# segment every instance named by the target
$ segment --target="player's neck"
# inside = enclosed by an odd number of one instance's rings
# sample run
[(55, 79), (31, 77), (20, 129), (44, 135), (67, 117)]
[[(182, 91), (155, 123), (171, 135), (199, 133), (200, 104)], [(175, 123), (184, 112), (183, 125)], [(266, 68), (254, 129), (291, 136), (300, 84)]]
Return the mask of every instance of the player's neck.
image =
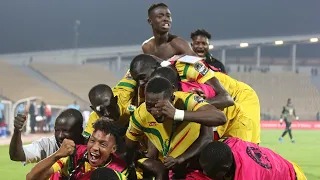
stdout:
[(153, 33), (154, 35), (156, 45), (161, 45), (167, 43), (169, 38), (169, 34), (168, 32), (163, 34), (158, 33), (154, 31)]

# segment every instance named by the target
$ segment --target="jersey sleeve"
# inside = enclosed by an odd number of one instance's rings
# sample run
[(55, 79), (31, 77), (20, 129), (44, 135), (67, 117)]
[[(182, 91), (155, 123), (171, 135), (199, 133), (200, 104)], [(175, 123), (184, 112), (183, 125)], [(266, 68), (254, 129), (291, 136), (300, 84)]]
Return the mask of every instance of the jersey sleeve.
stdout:
[(66, 169), (64, 168), (67, 168), (67, 162), (69, 159), (69, 157), (64, 157), (66, 158), (62, 158), (57, 161), (57, 162), (52, 165), (52, 167), (54, 171), (54, 173), (58, 172), (58, 171), (62, 172), (66, 172), (62, 170)]
[(47, 137), (43, 138), (39, 139), (41, 140), (33, 141), (31, 144), (23, 145), (23, 149), (25, 154), (26, 160), (26, 161), (22, 163), (25, 165), (29, 163), (35, 163), (40, 161), (44, 159), (54, 153), (58, 148), (54, 137)]
[(192, 94), (190, 93), (185, 100), (184, 105), (186, 110), (189, 111), (196, 111), (201, 107), (207, 105), (208, 105), (210, 104), (206, 102), (201, 96), (194, 94)]
[(92, 135), (94, 129), (93, 128), (93, 123), (97, 121), (99, 118), (99, 117), (96, 112), (92, 112), (89, 117), (89, 119), (85, 129), (83, 133), (83, 135), (87, 137), (91, 136), (91, 133)]
[(142, 111), (141, 106), (139, 108), (135, 110), (133, 114), (131, 115), (130, 119), (129, 126), (126, 133), (126, 137), (133, 141), (141, 141), (144, 135), (143, 129), (144, 129), (142, 125), (141, 126), (142, 119), (139, 112)]
[(136, 82), (132, 77), (130, 71), (128, 70), (124, 77), (120, 81), (113, 89), (121, 89), (129, 91), (127, 92), (131, 92), (133, 93), (136, 87)]
[(194, 64), (189, 64), (185, 65), (188, 66), (188, 69), (186, 69), (186, 79), (193, 81), (195, 81), (202, 84), (209, 80), (210, 79), (214, 77), (214, 71), (211, 70), (207, 65), (200, 61), (199, 61)]

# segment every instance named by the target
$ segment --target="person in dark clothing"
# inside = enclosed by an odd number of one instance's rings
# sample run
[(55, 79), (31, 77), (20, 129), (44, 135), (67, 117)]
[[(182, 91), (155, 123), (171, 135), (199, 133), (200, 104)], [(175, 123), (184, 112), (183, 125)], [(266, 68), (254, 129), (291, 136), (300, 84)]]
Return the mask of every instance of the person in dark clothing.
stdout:
[(297, 115), (296, 117), (295, 109), (292, 103), (290, 97), (287, 101), (287, 103), (283, 108), (280, 119), (280, 123), (281, 125), (284, 119), (284, 121), (286, 126), (285, 130), (282, 135), (279, 139), (280, 142), (283, 142), (283, 138), (288, 132), (292, 143), (295, 143), (295, 140), (293, 139), (291, 127), (292, 122), (294, 118), (297, 120), (300, 118)]
[(34, 102), (31, 102), (30, 104), (29, 111), (30, 119), (30, 123), (31, 133), (35, 133), (36, 119), (36, 108), (37, 108), (34, 104)]
[(220, 72), (226, 73), (226, 70), (223, 64), (218, 60), (212, 56), (209, 52), (209, 45), (210, 45), (209, 41), (211, 38), (211, 34), (206, 31), (207, 30), (201, 29), (197, 29), (196, 31), (192, 32), (190, 38), (191, 36), (192, 41), (191, 45), (193, 50), (199, 57), (203, 57), (205, 60), (205, 62), (211, 66), (212, 66)]

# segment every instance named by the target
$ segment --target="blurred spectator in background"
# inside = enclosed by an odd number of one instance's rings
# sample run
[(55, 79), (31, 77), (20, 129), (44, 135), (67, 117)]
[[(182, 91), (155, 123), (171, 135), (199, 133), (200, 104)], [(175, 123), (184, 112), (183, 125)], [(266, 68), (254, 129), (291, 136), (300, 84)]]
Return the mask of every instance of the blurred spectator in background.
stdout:
[(68, 109), (69, 108), (75, 109), (80, 111), (80, 106), (78, 105), (76, 99), (73, 103), (73, 104), (68, 105)]
[(6, 130), (5, 115), (4, 108), (4, 104), (1, 103), (1, 98), (0, 100), (0, 137), (6, 137), (7, 135)]
[(35, 101), (32, 101), (29, 107), (30, 122), (31, 134), (34, 134), (35, 132), (36, 121), (37, 109)]
[(20, 103), (17, 108), (16, 110), (16, 114), (15, 115), (19, 114), (23, 114), (25, 109), (25, 103)]
[(209, 48), (210, 44), (209, 41), (211, 38), (211, 34), (206, 31), (207, 30), (201, 29), (197, 29), (196, 31), (192, 32), (190, 38), (191, 36), (192, 41), (191, 45), (194, 52), (200, 57), (204, 58), (206, 63), (215, 68), (219, 71), (225, 73), (226, 73), (226, 71), (224, 65), (218, 60), (213, 57), (209, 52)]
[(48, 132), (51, 132), (51, 127), (50, 126), (52, 117), (51, 106), (47, 104), (46, 103), (45, 109), (46, 123), (46, 127)]
[(320, 122), (320, 112), (317, 112), (316, 118), (318, 122), (319, 120)]

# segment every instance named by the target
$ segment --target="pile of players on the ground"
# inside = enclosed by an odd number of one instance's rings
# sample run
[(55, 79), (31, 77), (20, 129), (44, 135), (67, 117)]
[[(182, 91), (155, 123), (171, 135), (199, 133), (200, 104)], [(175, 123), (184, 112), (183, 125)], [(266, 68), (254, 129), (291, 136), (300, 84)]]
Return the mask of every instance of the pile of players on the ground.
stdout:
[(144, 54), (137, 55), (130, 64), (130, 69), (123, 79), (113, 88), (103, 84), (93, 86), (88, 94), (93, 112), (84, 131), (82, 128), (83, 118), (80, 112), (74, 109), (64, 110), (57, 118), (55, 122), (55, 137), (45, 138), (27, 145), (22, 145), (21, 138), (21, 130), (27, 115), (16, 115), (14, 123), (15, 130), (10, 146), (10, 156), (12, 160), (28, 163), (38, 162), (28, 174), (26, 179), (90, 179), (94, 180), (113, 179), (210, 179), (264, 179), (268, 180), (273, 179), (306, 179), (300, 168), (295, 164), (283, 158), (269, 149), (259, 146), (260, 140), (260, 108), (258, 96), (250, 86), (218, 71), (216, 67), (208, 65), (204, 60), (208, 55), (208, 39), (201, 33), (194, 37), (193, 51), (186, 41), (168, 33), (171, 26), (171, 13), (165, 4), (160, 3), (150, 6), (149, 11), (149, 23), (152, 27), (155, 36), (145, 42), (142, 47)]

